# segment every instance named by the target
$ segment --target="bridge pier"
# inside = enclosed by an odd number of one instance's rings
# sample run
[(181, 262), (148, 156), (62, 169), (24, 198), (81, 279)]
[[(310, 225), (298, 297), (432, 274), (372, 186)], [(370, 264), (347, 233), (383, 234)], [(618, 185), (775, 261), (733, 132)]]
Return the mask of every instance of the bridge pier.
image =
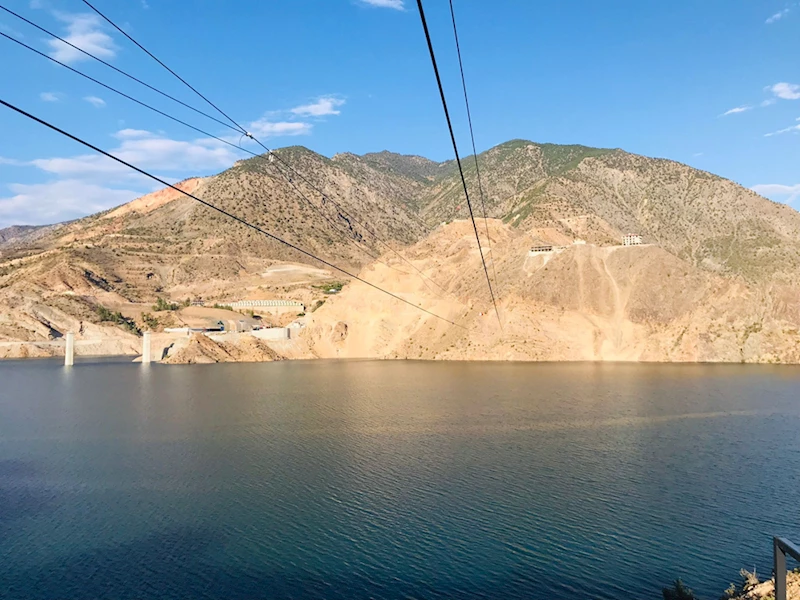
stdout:
[(151, 332), (146, 330), (143, 334), (142, 347), (142, 364), (149, 364), (151, 361)]
[(65, 361), (65, 366), (74, 366), (74, 333), (68, 331), (66, 334)]

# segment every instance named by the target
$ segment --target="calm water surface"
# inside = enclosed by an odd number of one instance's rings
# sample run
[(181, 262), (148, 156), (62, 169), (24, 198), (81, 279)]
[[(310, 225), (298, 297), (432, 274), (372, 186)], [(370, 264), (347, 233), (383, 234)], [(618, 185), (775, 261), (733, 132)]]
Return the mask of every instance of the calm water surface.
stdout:
[(800, 538), (800, 371), (795, 367), (476, 364), (396, 362), (314, 362), (145, 368), (124, 362), (80, 363), (69, 371), (52, 361), (0, 362), (0, 597), (48, 599), (325, 598), (658, 598), (660, 586), (680, 576), (705, 597), (715, 600), (743, 566), (770, 574), (772, 534)]

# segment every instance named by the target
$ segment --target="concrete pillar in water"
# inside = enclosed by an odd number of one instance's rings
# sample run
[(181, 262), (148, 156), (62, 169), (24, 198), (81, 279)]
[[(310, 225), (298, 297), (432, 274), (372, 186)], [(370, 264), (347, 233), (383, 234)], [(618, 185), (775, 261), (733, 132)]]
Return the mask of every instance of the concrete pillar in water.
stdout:
[(142, 349), (142, 364), (149, 364), (151, 361), (151, 332), (146, 330), (143, 334)]
[(74, 333), (68, 332), (66, 335), (65, 362), (65, 366), (73, 366), (74, 362)]

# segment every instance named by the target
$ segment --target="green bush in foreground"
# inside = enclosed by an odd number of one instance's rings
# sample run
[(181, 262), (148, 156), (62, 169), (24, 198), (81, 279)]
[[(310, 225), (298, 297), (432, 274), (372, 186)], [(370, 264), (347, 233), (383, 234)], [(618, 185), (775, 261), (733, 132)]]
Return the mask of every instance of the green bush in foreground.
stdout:
[(663, 600), (698, 600), (693, 591), (684, 585), (681, 579), (677, 579), (672, 588), (662, 588)]

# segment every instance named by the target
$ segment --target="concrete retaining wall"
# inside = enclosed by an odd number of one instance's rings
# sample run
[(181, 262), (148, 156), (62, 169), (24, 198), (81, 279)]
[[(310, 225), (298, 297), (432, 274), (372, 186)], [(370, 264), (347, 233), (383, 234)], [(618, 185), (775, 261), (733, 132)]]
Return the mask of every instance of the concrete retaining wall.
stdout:
[(288, 340), (291, 336), (289, 328), (270, 328), (253, 331), (250, 334), (257, 338), (267, 340)]

